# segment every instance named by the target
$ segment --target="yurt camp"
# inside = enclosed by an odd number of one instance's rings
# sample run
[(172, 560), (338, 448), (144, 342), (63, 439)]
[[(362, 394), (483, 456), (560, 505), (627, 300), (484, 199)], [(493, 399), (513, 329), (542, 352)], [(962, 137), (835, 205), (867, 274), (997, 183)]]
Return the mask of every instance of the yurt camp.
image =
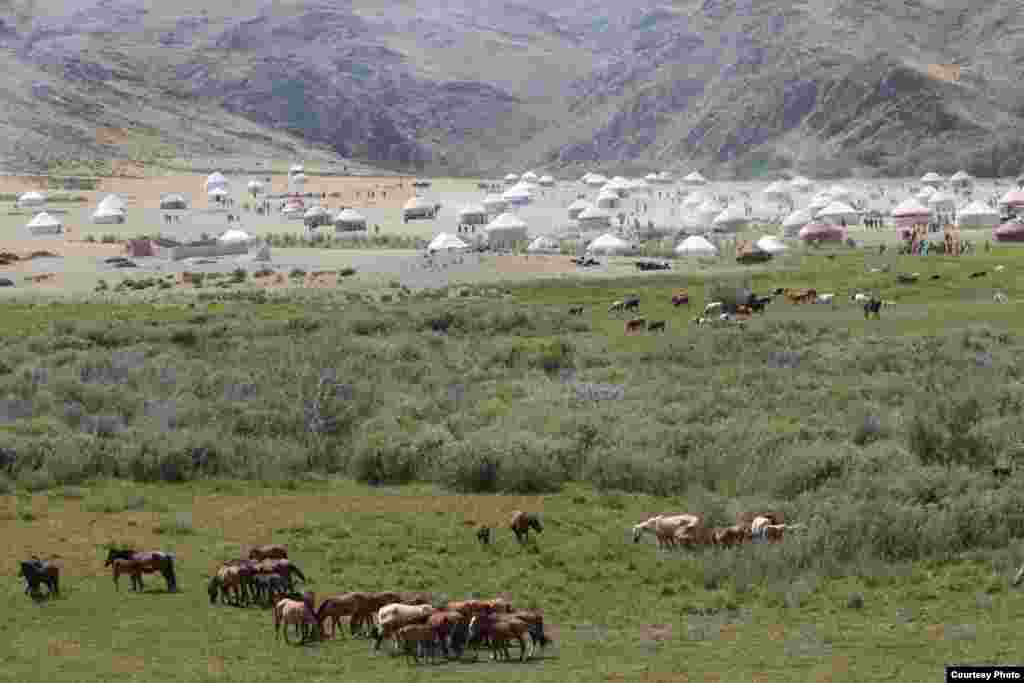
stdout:
[(511, 250), (516, 244), (527, 241), (527, 224), (514, 214), (505, 212), (487, 224), (484, 230), (488, 246), (495, 250)]

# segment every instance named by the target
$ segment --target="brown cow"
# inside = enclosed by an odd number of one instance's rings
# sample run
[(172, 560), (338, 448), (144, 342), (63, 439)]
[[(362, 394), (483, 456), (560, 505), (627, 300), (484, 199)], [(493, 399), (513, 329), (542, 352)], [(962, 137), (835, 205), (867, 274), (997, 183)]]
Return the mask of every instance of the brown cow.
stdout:
[(637, 319), (632, 319), (626, 322), (625, 327), (625, 332), (627, 335), (632, 334), (635, 332), (641, 332), (645, 330), (646, 326), (646, 320), (643, 318), (635, 318)]

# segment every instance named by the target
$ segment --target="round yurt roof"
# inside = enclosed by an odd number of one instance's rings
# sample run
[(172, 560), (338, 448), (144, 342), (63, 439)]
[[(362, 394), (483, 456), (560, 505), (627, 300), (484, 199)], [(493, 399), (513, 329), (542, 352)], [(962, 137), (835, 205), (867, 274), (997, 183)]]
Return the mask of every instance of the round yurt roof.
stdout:
[(419, 196), (413, 196), (403, 205), (403, 210), (414, 210), (431, 208), (432, 206), (427, 200)]
[(824, 223), (811, 223), (803, 227), (799, 232), (799, 239), (806, 241), (818, 240), (827, 241), (842, 241), (845, 237), (845, 230), (835, 225)]
[(503, 178), (507, 182), (517, 182), (521, 177), (514, 173), (509, 173)]
[(937, 191), (928, 198), (928, 204), (932, 206), (955, 206), (956, 202), (956, 197), (951, 194), (940, 191)]
[(609, 233), (605, 233), (594, 240), (588, 246), (588, 250), (613, 251), (629, 251), (633, 246), (624, 240)]
[(261, 181), (254, 179), (247, 182), (247, 187), (250, 191), (255, 190), (259, 190), (263, 189), (264, 185)]
[(688, 237), (675, 248), (675, 253), (682, 255), (714, 255), (718, 253), (717, 247), (705, 238), (698, 235), (694, 235)]
[(982, 201), (976, 200), (966, 205), (958, 211), (958, 216), (999, 216), (999, 212)]
[(494, 219), (484, 229), (488, 231), (495, 230), (520, 229), (525, 230), (527, 224), (514, 214), (506, 212), (501, 214)]
[(220, 235), (217, 239), (221, 242), (231, 242), (248, 241), (252, 239), (252, 235), (243, 230), (237, 229), (229, 229)]
[(852, 194), (851, 191), (847, 188), (841, 185), (836, 184), (829, 187), (824, 193), (828, 194), (832, 200), (837, 200), (848, 201)]
[(893, 217), (922, 216), (932, 215), (933, 210), (921, 203), (918, 199), (912, 197), (904, 200), (894, 207), (890, 213)]
[(738, 207), (732, 206), (721, 211), (713, 220), (713, 225), (724, 225), (742, 223), (747, 222), (747, 217), (744, 210)]
[(124, 210), (108, 206), (103, 206), (101, 205), (96, 208), (92, 214), (93, 219), (94, 218), (113, 216), (121, 216), (125, 214)]
[(554, 185), (556, 181), (551, 175), (542, 175), (537, 182), (541, 185), (546, 186)]
[(321, 206), (312, 206), (306, 210), (304, 214), (304, 218), (311, 218), (323, 215), (327, 215), (329, 213), (327, 209)]
[(214, 187), (227, 185), (228, 182), (225, 176), (218, 171), (209, 175), (205, 182), (207, 189)]
[(857, 215), (858, 213), (852, 206), (840, 201), (833, 201), (819, 211), (817, 212), (817, 216), (832, 217), (842, 217), (850, 215)]
[(427, 249), (430, 251), (445, 249), (465, 249), (468, 245), (456, 236), (446, 233), (440, 233), (429, 243)]
[(348, 223), (365, 223), (366, 219), (364, 216), (355, 210), (350, 208), (347, 208), (340, 211), (335, 217), (335, 222)]
[(1024, 205), (1024, 190), (1018, 189), (1011, 189), (1005, 193), (999, 201), (999, 204), (1009, 206), (1020, 206)]
[(289, 178), (289, 182), (296, 185), (304, 184), (307, 178), (306, 178), (305, 174), (300, 172), (290, 176)]
[(35, 215), (31, 221), (26, 226), (30, 228), (59, 226), (62, 224), (60, 220), (44, 211)]
[(602, 186), (606, 184), (608, 180), (605, 176), (598, 174), (592, 174), (588, 179), (584, 181), (587, 185), (592, 186)]
[(457, 214), (459, 217), (479, 215), (486, 215), (487, 211), (482, 205), (467, 205), (460, 209)]
[(800, 209), (793, 212), (782, 221), (783, 227), (801, 227), (812, 221), (813, 219), (811, 212), (805, 209)]
[(813, 185), (813, 181), (806, 177), (798, 175), (791, 180), (790, 184), (795, 187), (808, 187)]
[(126, 207), (124, 200), (117, 195), (108, 193), (98, 205), (98, 209), (107, 209), (119, 211), (124, 211)]
[(706, 184), (707, 180), (703, 175), (695, 171), (690, 173), (683, 178), (683, 182), (687, 184), (694, 185), (701, 185)]
[(771, 254), (776, 254), (786, 251), (788, 248), (778, 237), (770, 235), (765, 235), (757, 241), (755, 246), (761, 250)]
[(44, 203), (46, 199), (42, 193), (35, 191), (29, 191), (20, 195), (17, 200), (17, 203), (27, 205)]
[(160, 203), (161, 207), (172, 204), (183, 204), (187, 205), (187, 200), (182, 194), (172, 194), (174, 193), (165, 195), (160, 198)]
[(578, 221), (599, 220), (611, 220), (611, 214), (608, 212), (596, 206), (588, 206), (580, 212), (577, 218)]
[(530, 243), (527, 247), (527, 252), (548, 252), (552, 251), (556, 252), (560, 250), (560, 244), (554, 239), (547, 236), (539, 236)]
[(650, 173), (643, 177), (649, 182), (657, 182), (660, 180), (660, 176), (655, 173)]
[(501, 195), (492, 193), (486, 196), (483, 201), (484, 206), (493, 205), (500, 205), (504, 206), (507, 202)]
[(776, 196), (788, 194), (789, 190), (783, 183), (777, 181), (771, 183), (761, 191), (762, 193), (769, 196)]
[(824, 208), (830, 204), (833, 200), (830, 195), (820, 193), (812, 198), (806, 208), (812, 211)]
[(528, 171), (521, 175), (521, 180), (527, 182), (536, 182), (539, 178), (537, 174), (532, 171)]
[(964, 170), (959, 170), (949, 179), (953, 182), (961, 182), (970, 181), (974, 178)]
[(1019, 242), (1024, 241), (1024, 222), (1013, 220), (996, 227), (993, 232), (993, 236), (997, 241), (1006, 242)]
[(592, 206), (593, 205), (584, 199), (578, 199), (569, 205), (568, 210), (572, 211), (576, 210), (583, 211)]
[(686, 208), (690, 208), (699, 206), (709, 200), (710, 198), (695, 192), (686, 197), (683, 201), (682, 206)]
[(936, 192), (935, 188), (929, 185), (924, 185), (919, 191), (916, 196), (918, 198), (923, 200), (927, 200), (930, 196)]
[(939, 183), (943, 182), (943, 177), (934, 172), (929, 172), (924, 175), (920, 180), (920, 182), (925, 183)]
[(228, 195), (227, 190), (222, 187), (218, 186), (214, 187), (208, 191), (208, 196), (224, 196)]

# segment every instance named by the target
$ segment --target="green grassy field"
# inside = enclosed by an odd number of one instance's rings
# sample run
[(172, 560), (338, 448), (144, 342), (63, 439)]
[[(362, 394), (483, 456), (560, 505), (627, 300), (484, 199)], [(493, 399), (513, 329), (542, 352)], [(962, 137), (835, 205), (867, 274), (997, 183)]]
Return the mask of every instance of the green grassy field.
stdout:
[[(393, 303), (365, 303), (334, 290), (255, 301), (222, 292), (223, 300), (156, 305), (104, 303), (2, 304), (6, 351), (0, 359), (0, 427), (6, 472), (0, 479), (0, 530), (8, 547), (3, 680), (280, 680), (284, 679), (622, 681), (794, 681), (937, 680), (947, 663), (1016, 662), (1023, 597), (1008, 581), (1024, 557), (1019, 425), (1023, 404), (1017, 251), (999, 250), (958, 260), (891, 258), (892, 273), (867, 273), (880, 262), (862, 254), (793, 256), (782, 266), (609, 280), (563, 281), (421, 293)], [(497, 595), (544, 612), (557, 646), (530, 664), (464, 663), (414, 667), (348, 639), (295, 648), (274, 642), (269, 612), (209, 605), (204, 584), (217, 562), (268, 541), (286, 543), (319, 597), (351, 590), (427, 590), (444, 599)], [(699, 511), (713, 524), (729, 524), (741, 510), (776, 508), (809, 528), (780, 545), (666, 554), (629, 538), (630, 526), (656, 513)], [(708, 296), (745, 282), (758, 291), (805, 286), (836, 293), (836, 307), (774, 304), (745, 329), (698, 329), (686, 323)], [(109, 542), (167, 549), (178, 554), (181, 594), (164, 595), (160, 578), (148, 577), (146, 594), (116, 593), (101, 563)], [(57, 556), (64, 567), (64, 597), (37, 606), (24, 596), (15, 561), (34, 553)], [(606, 304), (628, 292), (641, 295), (644, 317), (670, 321), (667, 334), (627, 337)], [(514, 509), (537, 510), (546, 523), (535, 547), (518, 548), (505, 524)], [(853, 287), (871, 288), (897, 304), (869, 323), (847, 297)], [(619, 384), (622, 400), (582, 401), (578, 382)], [(482, 522), (498, 528), (494, 548), (479, 548), (473, 528)], [(691, 291), (693, 310), (672, 310), (668, 297), (680, 286)], [(900, 271), (922, 273), (917, 285), (895, 284)], [(577, 303), (588, 308), (582, 319), (565, 315)], [(991, 303), (996, 288), (1008, 294), (1010, 304)]]

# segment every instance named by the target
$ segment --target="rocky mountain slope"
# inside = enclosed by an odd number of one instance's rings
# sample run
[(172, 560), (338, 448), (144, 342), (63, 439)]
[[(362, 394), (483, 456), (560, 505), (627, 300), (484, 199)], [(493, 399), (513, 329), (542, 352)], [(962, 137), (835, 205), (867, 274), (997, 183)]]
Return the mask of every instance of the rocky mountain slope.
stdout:
[[(266, 0), (160, 3), (150, 0), (6, 0), (0, 7), (0, 64), (8, 75), (0, 89), (2, 153), (10, 162), (43, 163), (67, 157), (136, 154), (277, 154), (291, 146), (317, 146), (383, 166), (436, 173), (491, 172), (529, 167), (630, 169), (698, 167), (723, 174), (756, 175), (789, 166), (810, 173), (842, 173), (858, 167), (899, 174), (925, 166), (948, 172), (962, 165), (977, 173), (1016, 173), (1024, 168), (1024, 89), (1018, 77), (1024, 64), (1024, 13), (1018, 3), (999, 0), (981, 6), (962, 0), (820, 0), (790, 3), (743, 0)], [(128, 142), (98, 139), (96, 129), (128, 130)]]

